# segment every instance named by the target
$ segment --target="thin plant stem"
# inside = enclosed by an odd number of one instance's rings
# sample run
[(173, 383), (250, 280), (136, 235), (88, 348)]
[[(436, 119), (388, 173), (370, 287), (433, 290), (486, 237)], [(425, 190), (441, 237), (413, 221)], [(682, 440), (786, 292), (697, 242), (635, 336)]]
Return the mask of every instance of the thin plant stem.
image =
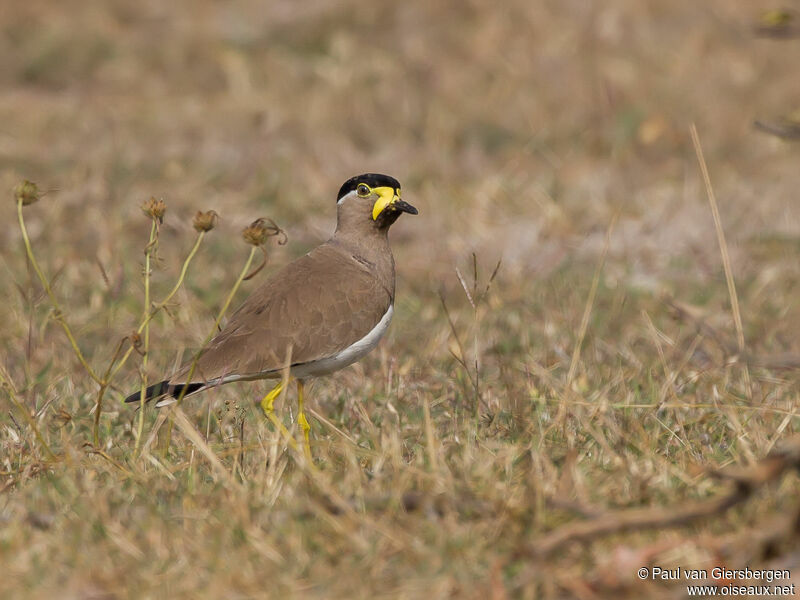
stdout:
[(144, 427), (144, 408), (146, 400), (147, 376), (147, 367), (149, 355), (149, 324), (150, 320), (148, 317), (151, 311), (150, 306), (150, 276), (151, 256), (157, 246), (158, 234), (158, 221), (153, 217), (149, 241), (145, 251), (144, 286), (145, 295), (144, 302), (143, 327), (143, 351), (141, 371), (140, 406), (136, 439), (134, 451), (134, 457), (138, 456)]
[[(181, 404), (194, 374), (200, 357), (211, 339), (219, 331), (219, 326), (231, 303), (237, 291), (247, 276), (258, 248), (253, 246), (242, 270), (219, 312), (213, 326), (201, 345), (199, 351), (195, 354), (186, 377), (185, 385), (182, 388), (177, 399), (178, 407)], [(164, 446), (164, 453), (168, 450), (170, 442), (172, 426), (172, 420), (171, 418), (167, 428), (166, 444)]]
[(102, 404), (105, 392), (110, 384), (110, 372), (121, 351), (126, 338), (123, 338), (118, 344), (114, 354), (103, 376), (102, 382), (98, 391), (93, 428), (93, 445), (99, 448), (99, 425), (102, 409)]
[(473, 387), (474, 397), (473, 416), (476, 433), (480, 424), (481, 390), (480, 386), (481, 376), (481, 368), (479, 339), (481, 318), (479, 312), (480, 304), (485, 298), (499, 270), (502, 260), (498, 261), (483, 291), (478, 295), (479, 280), (477, 256), (473, 251), (472, 255), (473, 281), (471, 290), (459, 268), (455, 269), (457, 277), (463, 289), (472, 309), (473, 325), (473, 363), (474, 375), (466, 364), (466, 355), (459, 339), (442, 294), (439, 295), (461, 354), (461, 360), (457, 359), (464, 368)]
[[(179, 277), (172, 289), (163, 300), (155, 304), (153, 310), (146, 316), (146, 321), (151, 320), (159, 309), (163, 308), (168, 303), (181, 287), (185, 279), (188, 269), (190, 263), (196, 254), (207, 232), (199, 232), (194, 244), (183, 264), (181, 270)], [(139, 328), (144, 327), (144, 322)]]
[(220, 310), (211, 330), (201, 344), (201, 348), (195, 355), (186, 378), (186, 383), (183, 387), (177, 401), (181, 403), (183, 398), (195, 372), (199, 359), (208, 343), (211, 339), (219, 330), (219, 326), (231, 303), (236, 293), (247, 275), (258, 247), (252, 247), (245, 265)]
[[(159, 311), (166, 306), (182, 285), (185, 279), (189, 265), (196, 254), (205, 235), (206, 231), (200, 231), (192, 248), (183, 263), (179, 277), (172, 289), (162, 301), (154, 304), (152, 309), (147, 311), (135, 333), (140, 334)], [(98, 395), (97, 412), (95, 416), (94, 443), (97, 447), (99, 441), (98, 436), (100, 413), (104, 394), (114, 377), (126, 363), (133, 351), (134, 347), (132, 343), (117, 363), (123, 340), (112, 358), (104, 375)], [(145, 307), (149, 306), (146, 301)]]
[(572, 382), (575, 376), (580, 358), (581, 349), (586, 335), (602, 271), (609, 249), (611, 236), (618, 216), (615, 214), (607, 230), (603, 248), (594, 274), (589, 293), (584, 309), (577, 339), (573, 351), (566, 379), (566, 385), (569, 386)]
[[(469, 381), (470, 385), (475, 389), (475, 384), (474, 379), (467, 361), (465, 350), (457, 331), (456, 327), (445, 300), (443, 291), (440, 290), (439, 295), (442, 306), (449, 324), (451, 332), (455, 340), (459, 352), (456, 354), (451, 348), (450, 352), (453, 357), (463, 369)], [(474, 413), (476, 432), (477, 430), (479, 416)]]
[(50, 300), (52, 306), (55, 312), (54, 316), (56, 320), (61, 326), (69, 340), (72, 347), (80, 362), (92, 379), (101, 386), (103, 382), (88, 363), (79, 347), (75, 338), (70, 328), (65, 319), (59, 303), (49, 283), (35, 258), (32, 247), (24, 221), (22, 207), (23, 209), (23, 201), (19, 198), (17, 205), (18, 219), (26, 250), (27, 255), (42, 285)]
[(16, 391), (9, 376), (5, 373), (3, 368), (0, 366), (0, 384), (3, 384), (7, 388), (8, 396), (12, 403), (24, 417), (30, 426), (36, 438), (51, 461), (57, 460), (57, 457), (42, 436), (37, 426), (34, 418), (17, 397)]
[[(738, 349), (741, 356), (745, 355), (745, 342), (740, 308), (726, 240), (715, 195), (695, 124), (693, 123), (690, 128), (690, 132), (696, 154), (702, 175), (715, 227), (730, 299), (731, 307), (737, 338)], [(752, 389), (749, 369), (745, 361), (744, 366), (744, 373), (745, 385), (748, 399), (752, 401)]]
[[(167, 305), (180, 288), (184, 282), (188, 269), (190, 263), (196, 254), (203, 239), (206, 233), (205, 231), (200, 231), (193, 247), (184, 262), (178, 279), (174, 286), (164, 299), (154, 304), (152, 308), (143, 319), (136, 331), (137, 334), (141, 334), (145, 327), (163, 307)], [(131, 345), (110, 373), (107, 379), (108, 381), (112, 380), (125, 364), (133, 351), (133, 347)]]
[[(476, 432), (479, 425), (480, 413), (480, 372), (478, 341), (478, 310), (476, 300), (477, 276), (478, 278), (477, 265), (477, 258), (475, 253), (473, 253), (473, 290), (471, 292), (460, 270), (456, 267), (456, 274), (468, 300), (472, 309), (473, 315), (473, 359), (474, 375), (470, 375), (470, 379), (473, 386), (474, 395), (473, 416), (475, 422)], [(466, 356), (464, 358), (466, 362)]]

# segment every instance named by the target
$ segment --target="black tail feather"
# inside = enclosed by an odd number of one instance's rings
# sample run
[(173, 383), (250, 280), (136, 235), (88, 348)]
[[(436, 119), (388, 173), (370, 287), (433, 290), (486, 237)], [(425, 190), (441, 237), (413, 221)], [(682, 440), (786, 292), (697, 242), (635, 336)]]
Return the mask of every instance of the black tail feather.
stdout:
[[(183, 388), (186, 387), (186, 391), (184, 395), (188, 395), (199, 390), (206, 385), (202, 383), (191, 383), (187, 385), (183, 384), (175, 385), (169, 385), (167, 380), (165, 380), (148, 386), (145, 391), (145, 402), (167, 396), (175, 398), (179, 397)], [(125, 398), (125, 403), (133, 403), (140, 402), (141, 396), (141, 391), (139, 390)]]

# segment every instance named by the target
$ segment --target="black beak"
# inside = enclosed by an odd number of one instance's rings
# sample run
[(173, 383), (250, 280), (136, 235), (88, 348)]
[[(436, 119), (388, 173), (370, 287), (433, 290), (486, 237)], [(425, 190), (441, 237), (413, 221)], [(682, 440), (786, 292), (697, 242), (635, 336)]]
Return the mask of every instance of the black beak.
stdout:
[(406, 202), (402, 200), (395, 200), (391, 205), (392, 209), (398, 212), (403, 212), (408, 213), (414, 215), (418, 215), (418, 210), (414, 207)]

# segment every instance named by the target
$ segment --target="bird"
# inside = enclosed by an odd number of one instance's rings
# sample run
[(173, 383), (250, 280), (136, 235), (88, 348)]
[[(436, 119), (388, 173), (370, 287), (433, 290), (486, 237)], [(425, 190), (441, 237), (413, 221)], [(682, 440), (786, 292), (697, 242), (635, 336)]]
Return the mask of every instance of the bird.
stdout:
[[(394, 313), (395, 291), (395, 264), (388, 238), (388, 230), (403, 213), (418, 215), (418, 209), (401, 199), (401, 185), (394, 177), (373, 172), (352, 177), (343, 183), (337, 195), (337, 225), (330, 239), (278, 270), (246, 298), (222, 329), (193, 360), (186, 363), (173, 376), (146, 387), (143, 401), (156, 400), (157, 408), (216, 386), (239, 381), (280, 379), (259, 403), (266, 417), (273, 418), (273, 404), (285, 386), (284, 371), (289, 366), (289, 378), (297, 381), (298, 414), (297, 422), (303, 432), (306, 454), (310, 457), (309, 424), (304, 411), (304, 385), (307, 379), (323, 376), (347, 367), (367, 355), (386, 333)], [(124, 399), (126, 403), (142, 402), (141, 389)]]

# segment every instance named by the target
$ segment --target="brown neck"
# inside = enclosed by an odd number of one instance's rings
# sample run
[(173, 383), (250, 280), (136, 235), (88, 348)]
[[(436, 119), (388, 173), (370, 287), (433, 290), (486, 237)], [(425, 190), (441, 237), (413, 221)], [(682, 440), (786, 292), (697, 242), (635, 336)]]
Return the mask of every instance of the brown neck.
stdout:
[(389, 226), (379, 217), (378, 221), (373, 221), (370, 213), (354, 199), (343, 202), (338, 208), (337, 228), (330, 242), (343, 250), (373, 274), (381, 285), (394, 297), (395, 278), (394, 261), (389, 244), (388, 237)]

